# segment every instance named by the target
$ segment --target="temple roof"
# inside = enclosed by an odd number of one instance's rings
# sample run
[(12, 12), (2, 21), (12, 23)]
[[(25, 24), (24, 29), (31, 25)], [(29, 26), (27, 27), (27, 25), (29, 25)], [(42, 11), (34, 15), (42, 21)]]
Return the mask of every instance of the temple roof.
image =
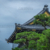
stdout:
[[(42, 30), (43, 29), (44, 31), (44, 27), (42, 25), (38, 25), (34, 24), (36, 25), (15, 25), (18, 27), (24, 29), (31, 29)], [(49, 30), (50, 26), (46, 26), (47, 30), (48, 28)]]
[[(21, 25), (20, 25), (16, 23), (15, 24), (15, 29), (11, 36), (7, 39), (6, 40), (7, 42), (11, 42), (12, 43), (15, 38), (15, 35), (18, 33), (17, 28), (18, 27), (22, 29), (33, 29), (40, 30), (44, 30), (44, 27), (41, 25), (27, 25), (30, 23), (34, 20), (36, 19), (33, 17), (25, 23)], [(43, 13), (47, 12), (49, 15), (50, 13), (48, 10), (48, 5), (44, 5), (44, 6), (43, 10), (38, 13), (37, 15), (43, 14)], [(46, 28), (50, 28), (49, 26), (46, 26)]]
[[(44, 14), (42, 13), (48, 12), (49, 15), (50, 13), (48, 10), (48, 5), (44, 5), (44, 6), (43, 10), (38, 13), (37, 15)], [(33, 17), (25, 23), (22, 25), (26, 25), (30, 23), (34, 20), (36, 19)]]

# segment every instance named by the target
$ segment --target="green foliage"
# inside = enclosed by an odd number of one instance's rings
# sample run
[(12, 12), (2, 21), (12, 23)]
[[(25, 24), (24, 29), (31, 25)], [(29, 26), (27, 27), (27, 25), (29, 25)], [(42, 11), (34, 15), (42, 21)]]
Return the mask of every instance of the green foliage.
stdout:
[[(38, 40), (37, 41), (37, 50), (47, 50), (47, 45), (48, 47), (47, 43), (48, 45), (48, 41), (46, 37), (44, 36), (40, 36), (42, 37)], [(43, 39), (43, 37), (44, 37), (44, 38)]]
[(31, 40), (35, 40), (39, 38), (40, 36), (38, 33), (34, 32), (32, 32), (29, 37), (28, 35), (27, 38), (29, 40), (33, 39)]
[(35, 20), (33, 21), (35, 25), (36, 24), (40, 24), (41, 25), (46, 29), (45, 25), (46, 27), (46, 25), (50, 26), (50, 16), (48, 16), (45, 14), (42, 14), (34, 16)]
[(26, 42), (26, 39), (22, 38), (23, 39), (14, 40), (14, 43), (17, 43)]
[(33, 21), (35, 24), (39, 24), (43, 26), (44, 26), (45, 30), (41, 33), (39, 33), (31, 31), (27, 32), (28, 31), (21, 32), (16, 34), (16, 40), (14, 40), (14, 43), (22, 43), (20, 42), (25, 43), (25, 46), (21, 47), (22, 48), (17, 48), (17, 47), (14, 49), (11, 50), (24, 50), (25, 48), (30, 49), (34, 48), (32, 49), (42, 50), (50, 50), (50, 29), (46, 29), (45, 25), (46, 27), (46, 25), (50, 25), (50, 16), (44, 15), (46, 14), (40, 14), (42, 15), (38, 15), (34, 17), (36, 19)]
[(32, 40), (30, 41), (29, 42), (29, 46), (28, 47), (29, 49), (33, 48), (36, 49), (36, 41)]
[(46, 35), (47, 38), (50, 38), (50, 29), (46, 29), (48, 30), (45, 30), (41, 33), (45, 35)]
[(50, 38), (50, 29), (46, 29), (48, 30), (44, 30), (41, 35), (39, 40), (37, 40), (37, 50), (50, 50), (50, 42), (49, 44)]
[[(15, 35), (20, 37), (20, 39), (17, 40), (14, 40), (14, 43), (21, 43), (21, 42), (25, 42), (25, 43), (28, 42), (28, 47), (27, 44), (24, 46), (20, 48), (16, 48), (13, 50), (18, 49), (18, 50), (24, 50), (26, 47), (27, 49), (32, 49), (33, 48), (33, 49), (37, 49), (37, 50), (50, 50), (50, 44), (49, 41), (50, 41), (50, 39), (47, 39), (50, 38), (50, 29), (48, 29), (43, 31), (42, 34), (36, 33), (36, 32), (32, 32), (31, 30), (30, 32), (23, 32), (24, 35), (23, 36), (26, 36), (26, 38), (21, 38), (22, 37), (22, 32), (21, 33), (17, 33), (18, 35)], [(26, 39), (29, 41), (26, 41)], [(19, 35), (19, 34), (21, 34)], [(20, 36), (21, 35), (21, 36)]]
[(48, 20), (50, 16), (48, 16), (45, 14), (42, 14), (34, 16), (35, 19), (44, 20)]
[[(30, 34), (31, 34), (31, 32), (23, 31), (25, 32), (17, 33), (16, 38), (16, 39), (20, 38), (24, 36), (26, 36)], [(22, 33), (22, 34), (21, 35), (21, 33)]]

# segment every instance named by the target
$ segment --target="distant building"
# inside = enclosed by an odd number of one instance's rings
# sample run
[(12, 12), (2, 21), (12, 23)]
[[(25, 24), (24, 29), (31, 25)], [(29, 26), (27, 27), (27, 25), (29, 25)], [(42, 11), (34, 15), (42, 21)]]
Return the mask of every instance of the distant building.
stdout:
[[(17, 33), (25, 31), (31, 31), (42, 32), (44, 29), (45, 28), (41, 25), (36, 24), (38, 25), (36, 25), (32, 22), (36, 19), (34, 17), (32, 18), (25, 23), (21, 25), (22, 24), (19, 24), (15, 23), (15, 29), (11, 36), (7, 39), (5, 40), (9, 43), (13, 43), (13, 48), (18, 46), (15, 45), (17, 44), (15, 44), (13, 42), (15, 39)], [(37, 15), (43, 14), (47, 14), (45, 15), (50, 16), (50, 13), (48, 9), (48, 5), (44, 5), (44, 9), (43, 7), (42, 11), (40, 11)], [(19, 48), (25, 44), (21, 43), (18, 45)], [(46, 26), (46, 28), (50, 28), (49, 26)]]

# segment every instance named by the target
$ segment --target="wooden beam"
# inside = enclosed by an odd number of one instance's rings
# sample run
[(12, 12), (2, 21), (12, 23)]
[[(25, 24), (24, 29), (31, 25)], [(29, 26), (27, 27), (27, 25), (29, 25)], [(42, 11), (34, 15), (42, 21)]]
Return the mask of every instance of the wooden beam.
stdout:
[(36, 29), (32, 29), (32, 31), (36, 31)]
[(17, 30), (21, 30), (21, 28), (19, 27), (17, 27)]

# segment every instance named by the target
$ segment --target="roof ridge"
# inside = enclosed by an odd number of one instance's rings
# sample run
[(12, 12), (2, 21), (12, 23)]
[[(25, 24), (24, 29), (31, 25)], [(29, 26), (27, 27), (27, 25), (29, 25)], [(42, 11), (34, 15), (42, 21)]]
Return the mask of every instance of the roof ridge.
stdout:
[[(21, 25), (24, 25), (28, 24), (28, 23), (33, 21), (35, 18), (33, 16), (32, 18), (23, 24)], [(46, 9), (44, 9), (40, 11), (37, 15), (40, 15), (42, 12), (43, 14)]]

